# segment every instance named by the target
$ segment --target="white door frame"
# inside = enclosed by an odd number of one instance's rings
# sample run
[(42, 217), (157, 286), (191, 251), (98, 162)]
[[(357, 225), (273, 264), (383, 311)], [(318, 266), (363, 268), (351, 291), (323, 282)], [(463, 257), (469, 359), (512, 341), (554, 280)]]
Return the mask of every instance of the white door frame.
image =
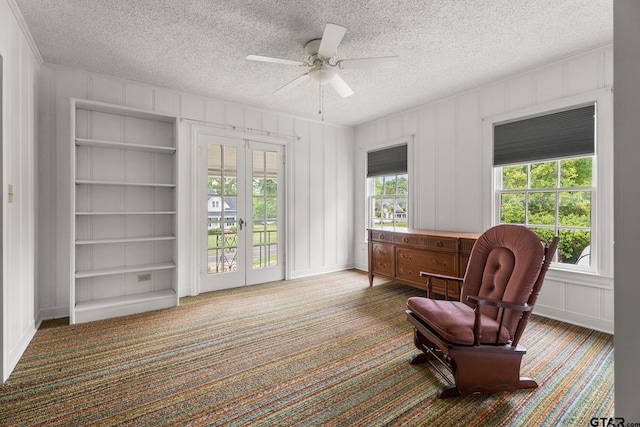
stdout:
[(4, 79), (3, 74), (3, 56), (0, 54), (0, 195), (1, 199), (0, 208), (0, 363), (0, 384), (3, 383), (6, 374), (5, 369), (5, 330), (4, 320), (5, 312), (4, 302), (5, 284), (5, 270), (4, 265), (5, 243), (5, 202), (4, 157), (4, 130), (3, 126), (4, 114), (3, 105), (4, 101), (3, 90)]
[[(197, 185), (193, 188), (196, 192), (195, 196), (198, 208), (194, 215), (197, 219), (196, 238), (198, 249), (196, 256), (198, 260), (197, 282), (198, 292), (204, 292), (232, 288), (246, 283), (246, 272), (248, 268), (246, 256), (248, 251), (246, 238), (248, 227), (243, 227), (242, 222), (247, 222), (247, 199), (246, 190), (247, 186), (246, 141), (238, 138), (222, 137), (201, 131), (198, 135), (197, 152), (197, 164), (195, 168), (199, 177)], [(205, 232), (208, 218), (207, 213), (204, 207), (207, 200), (205, 196), (208, 188), (205, 184), (207, 175), (209, 146), (213, 144), (223, 146), (227, 155), (235, 146), (236, 160), (236, 172), (237, 192), (235, 197), (237, 228), (235, 239), (235, 257), (236, 271), (225, 271), (212, 275), (207, 273), (208, 253), (205, 249), (208, 245), (208, 236)], [(226, 258), (226, 251), (224, 247), (217, 255)], [(227, 242), (228, 236), (224, 232), (218, 237)], [(226, 224), (219, 224), (224, 228)]]
[(191, 228), (191, 240), (190, 244), (192, 276), (191, 295), (197, 295), (201, 292), (199, 280), (202, 267), (200, 261), (199, 254), (201, 246), (199, 222), (201, 206), (197, 191), (199, 187), (199, 172), (198, 168), (199, 150), (198, 145), (199, 135), (203, 133), (224, 138), (247, 140), (260, 143), (275, 144), (284, 146), (284, 161), (285, 165), (284, 172), (285, 179), (284, 188), (284, 211), (283, 222), (284, 234), (281, 260), (284, 264), (284, 272), (285, 280), (289, 280), (291, 275), (291, 266), (289, 262), (289, 256), (292, 239), (291, 231), (292, 227), (292, 192), (293, 186), (289, 185), (292, 174), (292, 166), (288, 160), (292, 158), (293, 142), (294, 138), (290, 136), (282, 136), (266, 135), (240, 130), (223, 128), (219, 125), (190, 119), (184, 119), (185, 122), (190, 123), (191, 145), (191, 167), (187, 169), (191, 170), (191, 205), (192, 209)]

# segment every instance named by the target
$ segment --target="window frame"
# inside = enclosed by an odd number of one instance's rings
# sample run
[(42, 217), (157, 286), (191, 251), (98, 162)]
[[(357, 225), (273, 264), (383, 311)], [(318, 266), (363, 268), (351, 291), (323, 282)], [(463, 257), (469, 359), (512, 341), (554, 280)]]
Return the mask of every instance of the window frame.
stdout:
[(487, 228), (499, 223), (500, 213), (496, 196), (497, 188), (497, 167), (493, 167), (493, 128), (497, 125), (593, 104), (596, 108), (595, 143), (593, 161), (591, 240), (591, 249), (592, 257), (590, 269), (554, 262), (551, 266), (548, 276), (555, 279), (568, 281), (579, 280), (586, 284), (601, 286), (601, 280), (587, 278), (591, 276), (613, 278), (613, 111), (612, 88), (608, 86), (602, 89), (544, 102), (519, 110), (483, 118), (483, 161), (485, 173), (483, 183), (485, 191), (485, 200), (490, 201), (483, 209), (483, 222)]
[(415, 164), (415, 158), (414, 135), (412, 134), (404, 137), (369, 146), (363, 147), (363, 159), (364, 167), (363, 171), (364, 183), (364, 196), (362, 202), (365, 206), (364, 213), (364, 241), (368, 242), (368, 234), (370, 214), (369, 210), (370, 206), (369, 200), (373, 193), (374, 189), (367, 174), (368, 168), (368, 153), (372, 151), (377, 151), (403, 145), (407, 145), (407, 169), (406, 173), (408, 178), (407, 211), (407, 228), (413, 228), (416, 215), (415, 207), (416, 203), (415, 174), (416, 169)]

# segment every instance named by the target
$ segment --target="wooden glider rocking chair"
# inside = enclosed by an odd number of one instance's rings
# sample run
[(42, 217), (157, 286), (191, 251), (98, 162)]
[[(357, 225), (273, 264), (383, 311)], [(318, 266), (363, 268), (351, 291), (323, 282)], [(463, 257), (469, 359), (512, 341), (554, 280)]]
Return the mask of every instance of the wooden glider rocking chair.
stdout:
[[(558, 238), (554, 237), (548, 247), (543, 244), (537, 234), (522, 226), (505, 224), (493, 227), (482, 234), (473, 247), (464, 279), (448, 276), (426, 273), (420, 274), (428, 279), (428, 297), (412, 297), (407, 300), (407, 318), (414, 328), (414, 343), (423, 353), (415, 355), (410, 364), (429, 363), (442, 375), (448, 384), (437, 392), (439, 399), (475, 393), (491, 393), (538, 387), (537, 383), (532, 379), (520, 376), (521, 361), (526, 349), (518, 345), (534, 306), (545, 275), (558, 244)], [(435, 300), (431, 291), (432, 279), (443, 280), (448, 288), (448, 281), (462, 281), (460, 301)], [(444, 366), (453, 375), (453, 380), (440, 368)]]

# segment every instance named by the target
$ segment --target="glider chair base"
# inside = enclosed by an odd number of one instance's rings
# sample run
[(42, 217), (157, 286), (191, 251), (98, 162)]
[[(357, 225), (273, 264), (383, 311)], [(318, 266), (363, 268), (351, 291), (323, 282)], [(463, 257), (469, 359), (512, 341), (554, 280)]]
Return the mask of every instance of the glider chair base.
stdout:
[[(438, 398), (447, 398), (476, 393), (492, 394), (498, 392), (511, 392), (520, 389), (538, 388), (537, 383), (532, 379), (520, 376), (521, 359), (527, 350), (520, 346), (514, 348), (509, 345), (490, 345), (466, 346), (449, 343), (442, 339), (409, 310), (407, 310), (407, 319), (414, 327), (414, 345), (424, 353), (416, 355), (409, 362), (413, 365), (428, 363), (450, 384), (442, 388), (436, 394)], [(449, 372), (443, 371), (442, 366)]]

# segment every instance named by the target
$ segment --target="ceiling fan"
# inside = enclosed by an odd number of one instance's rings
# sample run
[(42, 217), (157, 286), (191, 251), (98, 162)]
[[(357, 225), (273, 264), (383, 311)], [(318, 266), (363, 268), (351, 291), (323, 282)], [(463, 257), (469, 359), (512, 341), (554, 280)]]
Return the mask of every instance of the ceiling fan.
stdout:
[(305, 57), (303, 61), (292, 60), (258, 55), (247, 55), (247, 60), (299, 66), (309, 68), (308, 72), (298, 77), (276, 90), (274, 94), (285, 92), (309, 79), (321, 86), (328, 84), (342, 97), (348, 97), (354, 93), (345, 81), (336, 73), (335, 69), (358, 69), (370, 67), (387, 68), (397, 67), (399, 57), (395, 56), (336, 60), (335, 56), (338, 48), (346, 32), (346, 28), (335, 24), (327, 23), (321, 39), (314, 39), (306, 43), (304, 50)]

